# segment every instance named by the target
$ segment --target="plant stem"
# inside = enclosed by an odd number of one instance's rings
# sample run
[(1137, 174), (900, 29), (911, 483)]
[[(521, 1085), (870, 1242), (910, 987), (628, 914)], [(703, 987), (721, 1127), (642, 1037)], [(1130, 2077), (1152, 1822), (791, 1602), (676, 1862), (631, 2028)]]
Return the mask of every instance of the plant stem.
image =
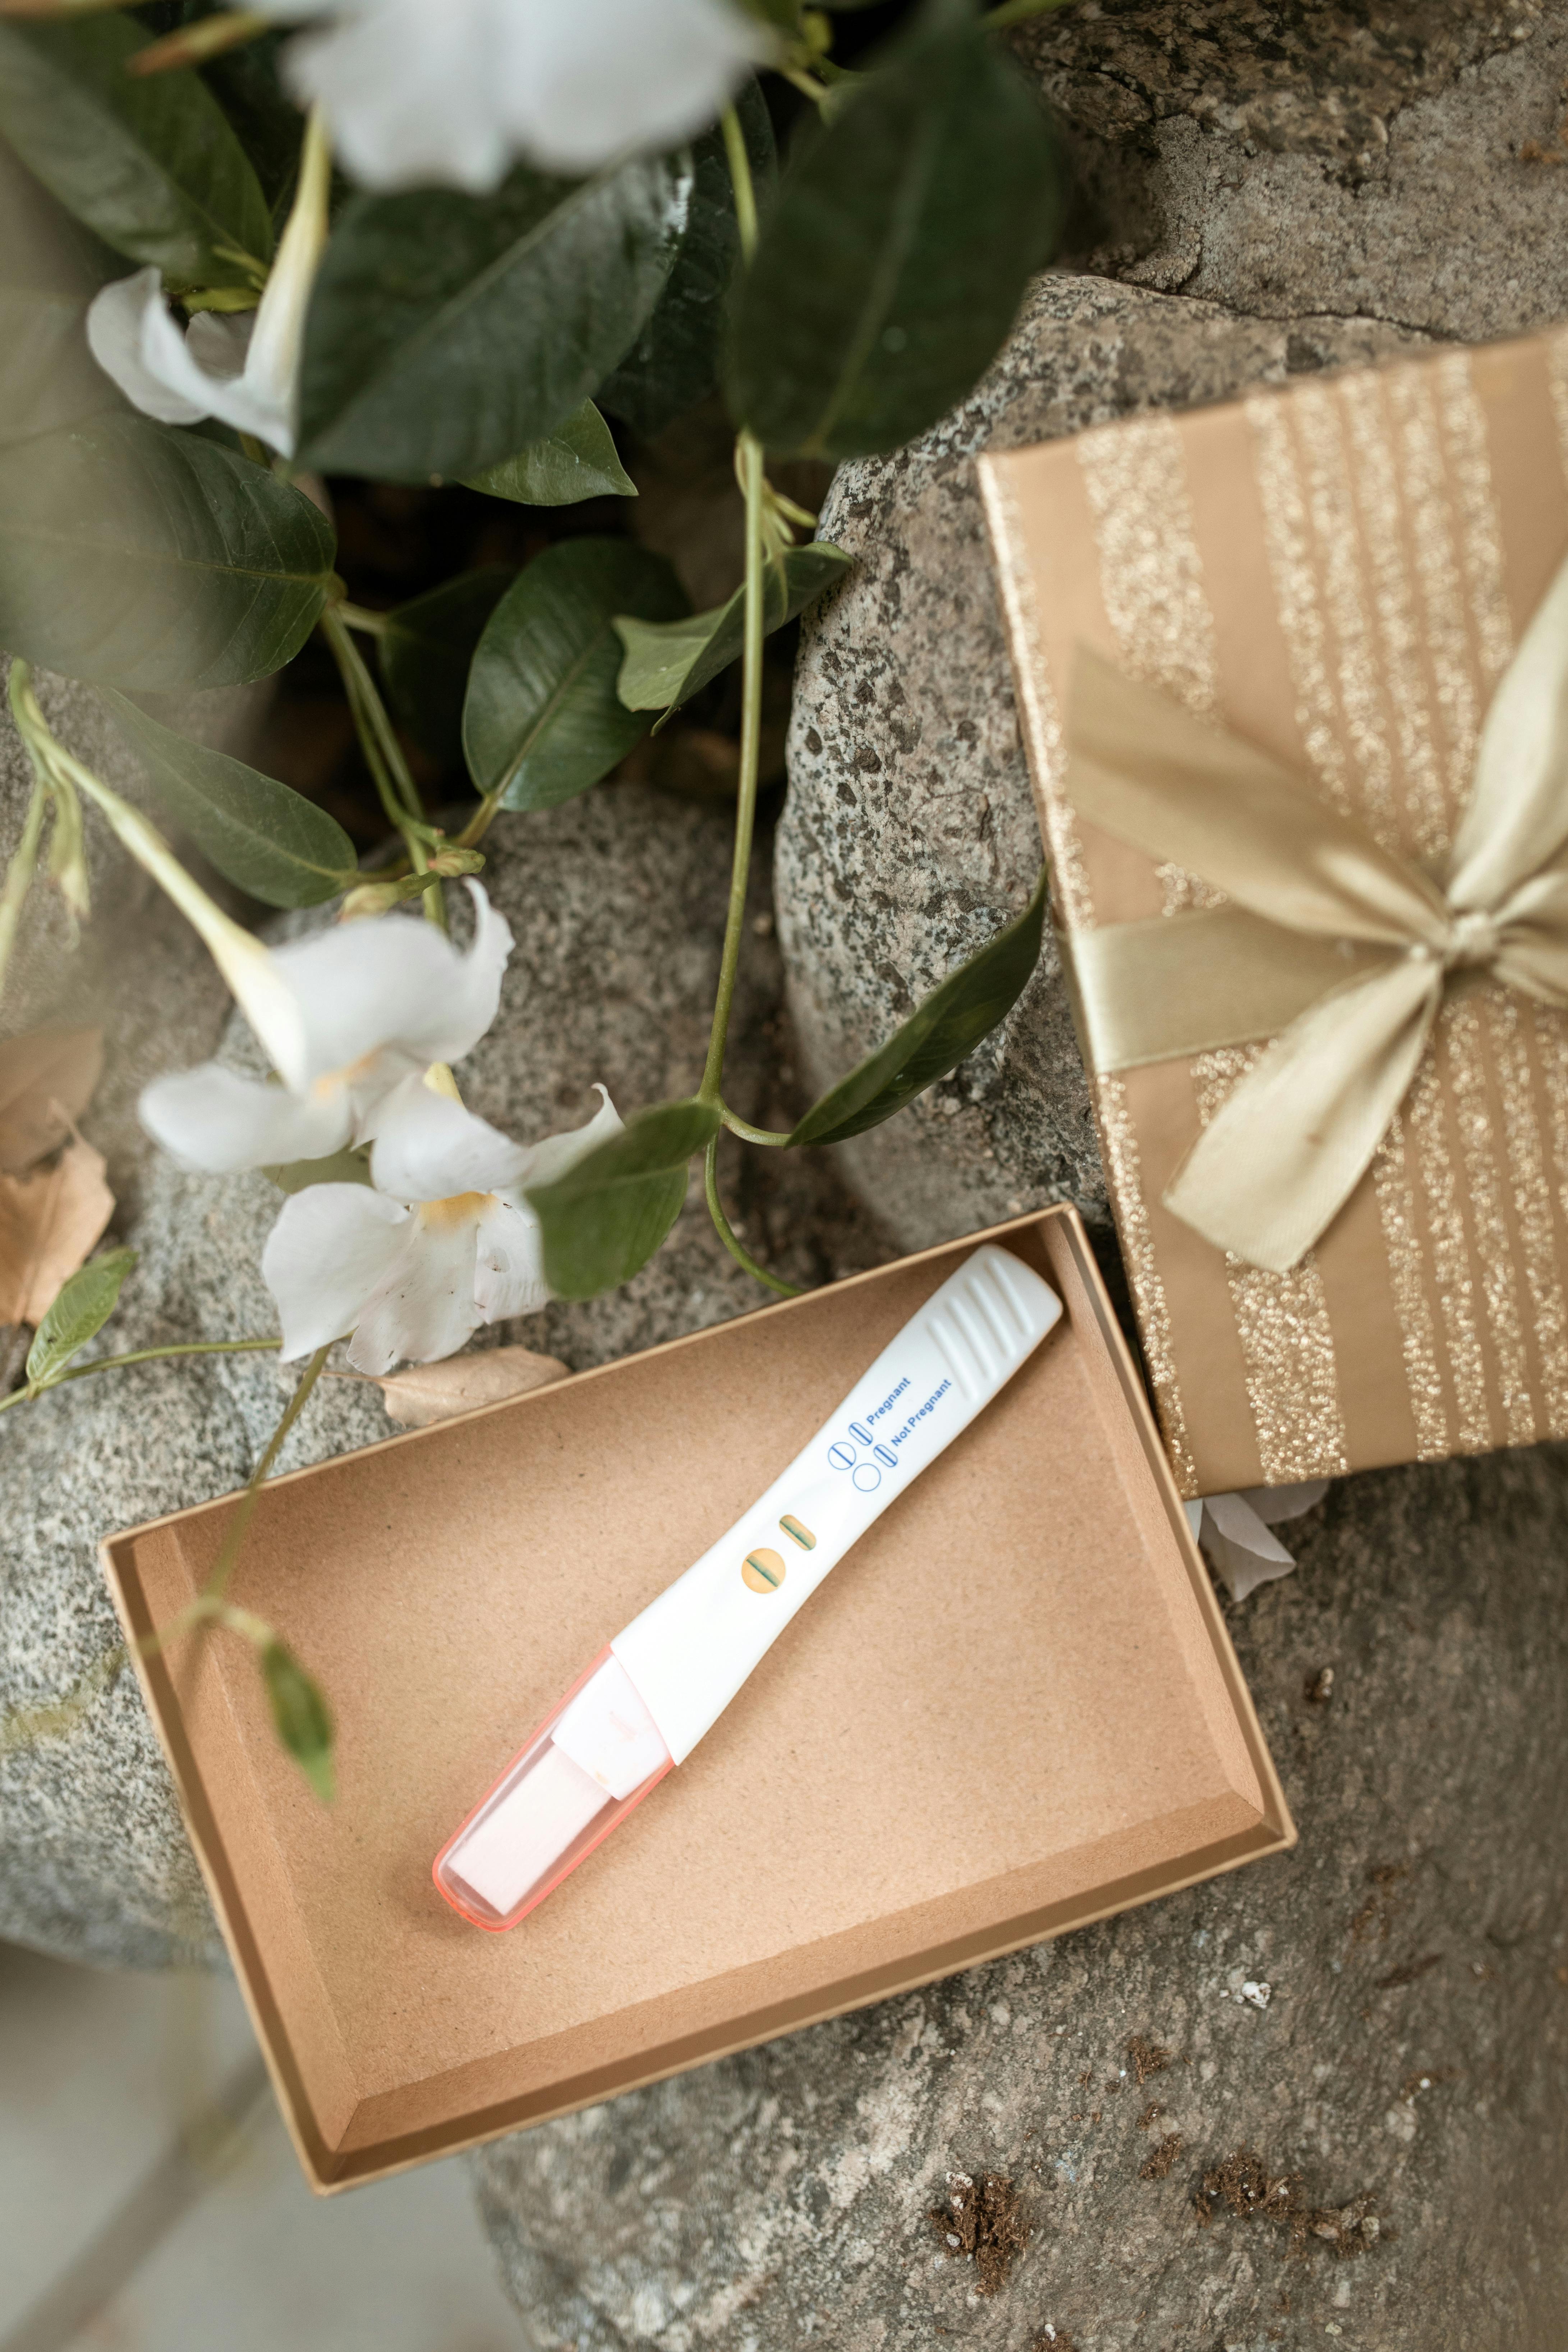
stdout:
[(755, 1279), (782, 1297), (792, 1297), (803, 1295), (799, 1287), (765, 1270), (748, 1253), (730, 1225), (719, 1194), (717, 1181), (717, 1152), (719, 1137), (717, 1131), (710, 1139), (704, 1156), (705, 1192), (710, 1216), (722, 1242), (738, 1264)]
[(316, 1350), (301, 1377), (238, 1502), (202, 1597), (210, 1603), (221, 1601), (237, 1563), (262, 1488), (286, 1440), (321, 1374), (331, 1343)]
[(0, 993), (4, 991), (6, 970), (15, 946), (22, 908), (35, 874), (45, 814), (49, 796), (42, 779), (37, 777), (25, 816), (21, 837), (6, 868), (4, 885), (0, 891)]
[(275, 1350), (282, 1345), (279, 1339), (246, 1339), (155, 1346), (101, 1358), (64, 1371), (37, 1387), (25, 1386), (0, 1398), (0, 1413), (19, 1403), (32, 1400), (66, 1382), (110, 1370), (152, 1360), (203, 1354)]
[(500, 793), (485, 794), (462, 830), (454, 839), (454, 846), (465, 848), (475, 847), (483, 837), (500, 807)]
[[(342, 605), (328, 604), (320, 624), (337, 662), (360, 742), (388, 816), (403, 836), (415, 872), (426, 873), (429, 862), (425, 845), (407, 820), (422, 825), (425, 814), (418, 790), (375, 684), (344, 621)], [(443, 893), (437, 888), (424, 894), (423, 906), (426, 917), (445, 931), (448, 928)]]
[(820, 104), (830, 94), (826, 86), (803, 69), (784, 65), (778, 68), (782, 77), (814, 102)]
[(753, 436), (744, 431), (738, 438), (746, 508), (744, 622), (742, 727), (735, 839), (728, 913), (709, 1050), (698, 1097), (717, 1104), (721, 1084), (726, 1041), (740, 954), (758, 792), (764, 629), (763, 593), (763, 481), (762, 447)]
[(375, 684), (336, 606), (327, 605), (321, 622), (337, 657), (346, 688), (374, 734), (408, 814), (422, 822), (424, 810), (416, 786)]
[(742, 1118), (721, 1101), (719, 1107), (722, 1125), (739, 1138), (757, 1145), (774, 1147), (787, 1146), (791, 1140), (791, 1131), (770, 1130), (758, 1128)]
[(335, 608), (338, 616), (348, 628), (378, 638), (387, 635), (390, 625), (390, 615), (372, 611), (345, 601), (338, 604)]
[(743, 131), (735, 108), (726, 107), (721, 117), (721, 127), (733, 191), (742, 260), (748, 267), (754, 254), (758, 237), (758, 219), (754, 186)]

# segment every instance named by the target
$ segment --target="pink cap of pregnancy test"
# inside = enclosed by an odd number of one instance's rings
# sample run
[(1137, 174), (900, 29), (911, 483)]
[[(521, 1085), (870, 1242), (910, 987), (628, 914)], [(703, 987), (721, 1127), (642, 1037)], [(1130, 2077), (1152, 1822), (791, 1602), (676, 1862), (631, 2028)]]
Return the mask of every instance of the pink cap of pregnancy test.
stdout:
[(493, 1933), (516, 1926), (595, 1850), (672, 1768), (674, 1761), (637, 1690), (609, 1647), (605, 1648), (556, 1705), (435, 1859), (432, 1876), (441, 1896), (467, 1920)]

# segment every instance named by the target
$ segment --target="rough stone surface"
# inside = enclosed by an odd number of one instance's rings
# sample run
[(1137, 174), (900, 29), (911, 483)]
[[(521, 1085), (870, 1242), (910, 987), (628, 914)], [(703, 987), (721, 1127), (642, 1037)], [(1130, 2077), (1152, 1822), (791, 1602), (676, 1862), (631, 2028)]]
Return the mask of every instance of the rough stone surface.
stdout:
[[(1037, 873), (1041, 849), (973, 461), (977, 450), (1058, 437), (1136, 409), (1209, 403), (1300, 367), (1372, 359), (1401, 340), (1376, 322), (1321, 318), (1283, 323), (1236, 319), (1216, 306), (1089, 278), (1049, 276), (1036, 286), (1010, 345), (970, 401), (930, 434), (891, 457), (843, 466), (822, 513), (821, 530), (856, 556), (856, 570), (806, 616), (790, 737), (790, 793), (778, 836), (776, 894), (793, 1012), (810, 1082), (823, 1086), (881, 1041), (915, 1003), (1022, 906)], [(1070, 1197), (1098, 1223), (1107, 1213), (1088, 1098), (1055, 952), (1048, 941), (1039, 971), (1006, 1024), (912, 1110), (843, 1150), (850, 1179), (909, 1247), (937, 1241), (1045, 1201)]]
[[(593, 1109), (592, 1081), (604, 1080), (622, 1110), (691, 1090), (701, 1070), (727, 893), (730, 814), (624, 787), (494, 832), (486, 879), (518, 938), (496, 1027), (459, 1075), (474, 1108), (521, 1138), (574, 1124)], [(248, 1475), (296, 1374), (260, 1356), (155, 1365), (87, 1380), (10, 1413), (0, 1426), (0, 1715), (55, 1703), (114, 1645), (117, 1629), (97, 1569), (96, 1544), (109, 1531), (232, 1489)], [(125, 1674), (67, 1733), (0, 1753), (0, 1934), (79, 1958), (140, 1966), (218, 1950), (165, 1774), (132, 1678)], [(262, 1178), (195, 1177), (153, 1161), (141, 1213), (125, 1225), (143, 1258), (103, 1343), (117, 1349), (174, 1339), (268, 1334), (277, 1324), (257, 1263), (279, 1198)], [(763, 1303), (763, 1295), (719, 1244), (695, 1188), (670, 1243), (626, 1290), (493, 1331), (585, 1367)], [(722, 1180), (752, 1248), (790, 1279), (815, 1284), (888, 1254), (871, 1225), (841, 1198), (825, 1161), (754, 1153), (724, 1158)], [(733, 1034), (736, 1107), (763, 1121), (789, 1116), (769, 1092), (781, 1061), (778, 950), (754, 926), (767, 912), (762, 866)], [(292, 1435), (279, 1466), (297, 1466), (390, 1433), (374, 1386), (329, 1376)], [(205, 1048), (172, 1026), (163, 1040), (163, 1066), (180, 1066)], [(237, 1021), (225, 1051), (247, 1065), (247, 1036)]]
[(1478, 8), (1466, 0), (1416, 0), (1416, 5), (1299, 5), (1293, 0), (1176, 6), (1143, 5), (1070, 7), (1015, 37), (1065, 121), (1089, 195), (1079, 230), (1089, 267), (1280, 320), (1319, 311), (1365, 316), (1471, 341), (1513, 332), (1568, 311), (1568, 183), (1560, 168), (1568, 31), (1545, 0)]
[[(482, 2206), (534, 2344), (552, 2352), (929, 2352), (948, 2340), (979, 2352), (1301, 2352), (1336, 2339), (1376, 2352), (1557, 2352), (1568, 2307), (1568, 1928), (1559, 1828), (1567, 1636), (1559, 1566), (1568, 1532), (1568, 1462), (1557, 1448), (1344, 1481), (1294, 1534), (1302, 1567), (1231, 1613), (1231, 1627), (1302, 1833), (1297, 1850), (1100, 1926), (483, 2150), (473, 2159)], [(994, 2296), (980, 2298), (973, 2264), (946, 2258), (926, 2219), (956, 2170), (1010, 2178), (1034, 2227), (1032, 2247)], [(1219, 2207), (1206, 2230), (1194, 2209), (1203, 2173), (1246, 2147), (1318, 2218), (1297, 2254), (1287, 2229)], [(1141, 2084), (1133, 2038), (1170, 2054)]]

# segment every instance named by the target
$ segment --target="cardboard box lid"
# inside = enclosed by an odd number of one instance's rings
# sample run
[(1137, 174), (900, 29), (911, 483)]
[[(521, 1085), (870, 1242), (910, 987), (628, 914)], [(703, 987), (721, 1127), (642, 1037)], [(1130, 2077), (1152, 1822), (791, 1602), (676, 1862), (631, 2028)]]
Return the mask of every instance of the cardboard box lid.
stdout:
[[(1063, 1296), (1064, 1323), (1000, 1397), (857, 1547), (679, 1774), (517, 1931), (480, 1935), (439, 1901), (428, 1875), (436, 1850), (588, 1657), (737, 1517), (977, 1237), (268, 1485), (251, 1528), (234, 1596), (276, 1622), (328, 1692), (338, 1722), (339, 1800), (321, 1807), (276, 1744), (249, 1653), (221, 1636), (139, 1669), (306, 2173), (319, 2189), (345, 2186), (584, 2104), (1003, 1952), (1292, 1843), (1294, 1829), (1079, 1220), (1059, 1209), (997, 1229)], [(141, 1637), (192, 1597), (218, 1551), (232, 1496), (110, 1538), (103, 1560), (129, 1636)]]

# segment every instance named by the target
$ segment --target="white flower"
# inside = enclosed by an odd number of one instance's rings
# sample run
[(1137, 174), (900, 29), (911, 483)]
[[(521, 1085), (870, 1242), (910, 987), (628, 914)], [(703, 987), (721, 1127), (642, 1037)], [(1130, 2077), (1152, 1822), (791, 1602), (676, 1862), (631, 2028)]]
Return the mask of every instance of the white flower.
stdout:
[(94, 358), (138, 409), (165, 424), (188, 425), (214, 416), (291, 457), (296, 439), (297, 383), (306, 310), (327, 228), (330, 151), (321, 121), (313, 115), (305, 135), (299, 191), (258, 305), (253, 313), (197, 312), (182, 336), (166, 305), (161, 272), (153, 266), (104, 287), (88, 308), (87, 335)]
[[(372, 1175), (389, 1171), (401, 1186), (417, 1163), (407, 1156), (431, 1130), (428, 1103), (438, 1100), (418, 1082), (432, 1064), (447, 1064), (468, 1053), (493, 1022), (513, 935), (479, 885), (468, 883), (476, 914), (473, 941), (466, 954), (423, 918), (391, 914), (339, 927), (272, 950), (251, 942), (259, 969), (239, 1000), (284, 1083), (279, 1087), (248, 1079), (213, 1062), (153, 1082), (140, 1099), (142, 1123), (183, 1163), (221, 1173), (321, 1157), (373, 1139)], [(453, 1103), (446, 1107), (487, 1139), (496, 1132)]]
[(326, 16), (329, 25), (295, 41), (286, 54), (286, 74), (297, 95), (323, 109), (343, 165), (363, 185), (384, 190), (435, 181), (479, 193), (494, 188), (519, 155), (547, 171), (585, 173), (629, 150), (668, 147), (710, 122), (750, 69), (774, 47), (766, 29), (731, 0), (258, 0), (263, 14), (293, 21)]
[(400, 1360), (429, 1361), (456, 1352), (479, 1325), (535, 1312), (551, 1296), (544, 1280), (540, 1223), (520, 1187), (551, 1182), (623, 1125), (603, 1087), (601, 1108), (584, 1127), (521, 1148), (421, 1079), (409, 1079), (383, 1108), (388, 1121), (372, 1156), (376, 1189), (352, 1183), (310, 1186), (287, 1201), (263, 1251), (261, 1271), (280, 1312), (284, 1360), (299, 1358), (352, 1331), (349, 1361), (363, 1372), (381, 1376)]

